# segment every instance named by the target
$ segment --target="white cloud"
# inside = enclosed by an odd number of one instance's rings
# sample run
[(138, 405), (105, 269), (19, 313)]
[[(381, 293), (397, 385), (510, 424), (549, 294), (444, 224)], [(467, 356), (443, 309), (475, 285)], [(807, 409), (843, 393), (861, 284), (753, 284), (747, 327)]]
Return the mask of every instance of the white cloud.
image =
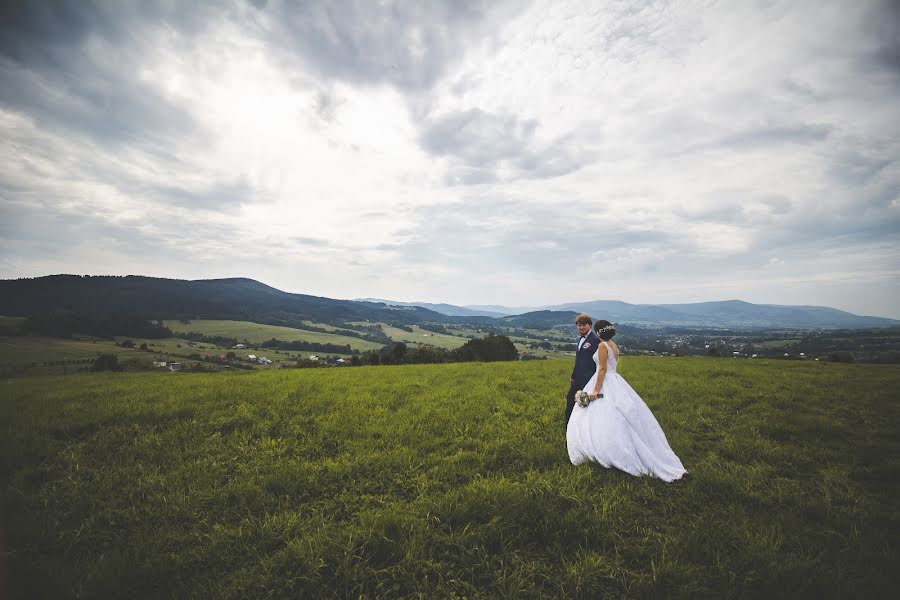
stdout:
[(898, 25), (889, 3), (827, 4), (805, 2), (731, 3), (684, 0), (673, 2), (442, 4), (423, 12), (412, 5), (332, 4), (289, 10), (275, 0), (260, 10), (239, 0), (218, 10), (171, 11), (164, 3), (139, 12), (124, 4), (83, 9), (103, 12), (74, 26), (60, 13), (23, 10), (23, 19), (41, 19), (41, 27), (5, 31), (0, 46), (0, 212), (0, 277), (17, 277), (59, 272), (128, 272), (192, 278), (248, 275), (287, 290), (340, 297), (370, 296), (459, 303), (545, 304), (586, 299), (578, 280), (605, 281), (601, 297), (643, 302), (671, 302), (736, 297), (754, 301), (830, 304), (853, 311), (900, 317), (896, 307), (900, 177), (900, 107), (890, 100), (900, 91), (900, 72), (893, 63)]

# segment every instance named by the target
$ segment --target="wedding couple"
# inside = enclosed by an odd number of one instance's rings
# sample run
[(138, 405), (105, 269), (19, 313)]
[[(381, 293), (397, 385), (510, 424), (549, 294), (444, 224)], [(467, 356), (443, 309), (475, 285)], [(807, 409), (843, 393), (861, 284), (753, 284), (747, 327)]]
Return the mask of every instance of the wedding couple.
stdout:
[[(640, 397), (616, 370), (620, 351), (612, 339), (616, 330), (609, 321), (600, 320), (593, 324), (589, 316), (582, 314), (575, 319), (580, 336), (566, 406), (566, 432), (568, 452), (572, 465), (594, 460), (607, 468), (614, 467), (633, 475), (651, 475), (668, 482), (677, 480), (687, 473), (679, 459), (671, 449), (661, 428), (650, 410)], [(575, 402), (578, 395), (582, 402)]]

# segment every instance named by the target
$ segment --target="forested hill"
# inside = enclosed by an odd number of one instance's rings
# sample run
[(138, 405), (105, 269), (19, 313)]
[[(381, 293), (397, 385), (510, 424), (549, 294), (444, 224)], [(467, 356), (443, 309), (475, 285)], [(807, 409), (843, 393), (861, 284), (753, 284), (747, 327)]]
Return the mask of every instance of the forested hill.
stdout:
[(148, 319), (228, 319), (290, 324), (305, 320), (334, 324), (366, 320), (398, 324), (453, 321), (451, 317), (420, 307), (400, 307), (288, 293), (251, 279), (239, 278), (189, 281), (138, 276), (98, 276), (54, 275), (34, 279), (0, 280), (0, 316), (27, 316), (63, 311), (92, 315), (139, 315)]

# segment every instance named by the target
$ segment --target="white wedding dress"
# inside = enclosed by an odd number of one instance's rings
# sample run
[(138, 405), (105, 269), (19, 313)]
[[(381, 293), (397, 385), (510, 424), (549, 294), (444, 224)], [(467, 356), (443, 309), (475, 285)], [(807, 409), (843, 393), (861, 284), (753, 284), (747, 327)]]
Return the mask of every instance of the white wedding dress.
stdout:
[[(614, 467), (633, 475), (650, 475), (669, 482), (679, 479), (687, 472), (669, 445), (664, 433), (649, 408), (623, 377), (616, 372), (617, 360), (611, 347), (605, 342), (600, 342), (607, 347), (607, 369), (601, 391), (603, 397), (590, 402), (586, 408), (576, 404), (567, 427), (567, 443), (570, 460), (576, 465), (586, 461), (595, 461), (607, 468)], [(595, 374), (583, 389), (589, 392), (593, 391), (597, 375)], [(599, 362), (599, 346), (593, 357), (595, 364)]]

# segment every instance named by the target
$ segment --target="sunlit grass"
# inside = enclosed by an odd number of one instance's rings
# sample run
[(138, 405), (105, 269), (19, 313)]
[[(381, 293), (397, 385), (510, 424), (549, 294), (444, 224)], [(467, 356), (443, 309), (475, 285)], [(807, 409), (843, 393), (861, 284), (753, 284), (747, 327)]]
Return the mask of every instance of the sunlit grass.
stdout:
[(575, 468), (567, 463), (562, 417), (570, 361), (267, 371), (241, 374), (96, 374), (5, 382), (0, 396), (2, 507), (12, 597), (239, 597), (509, 597), (888, 597), (898, 588), (897, 507), (900, 453), (897, 367), (721, 359), (624, 357), (620, 370), (650, 405), (691, 475), (673, 485), (588, 465)]

